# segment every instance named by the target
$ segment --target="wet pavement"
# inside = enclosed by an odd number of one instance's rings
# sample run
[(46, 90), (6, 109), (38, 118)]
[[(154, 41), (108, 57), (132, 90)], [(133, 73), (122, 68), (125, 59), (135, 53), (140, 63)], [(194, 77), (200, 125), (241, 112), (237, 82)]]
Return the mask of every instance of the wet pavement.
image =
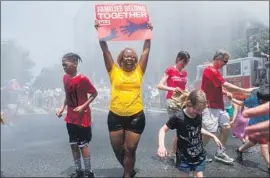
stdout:
[[(53, 115), (33, 115), (31, 116), (21, 116), (16, 119), (13, 126), (9, 126), (1, 127), (1, 173), (6, 177), (67, 177), (70, 172), (74, 169), (70, 148), (68, 142), (68, 136), (63, 118), (58, 118)], [(156, 157), (158, 133), (159, 128), (168, 120), (166, 114), (158, 112), (154, 113), (146, 113), (147, 124), (139, 145), (137, 151), (137, 156), (136, 167), (138, 171), (136, 177), (176, 177), (179, 175), (173, 164), (170, 160), (161, 161)], [(103, 112), (93, 111), (93, 116), (94, 120), (93, 127), (93, 138), (90, 146), (92, 161), (92, 167), (97, 177), (121, 177), (123, 172), (115, 157), (110, 145), (107, 127), (107, 113)], [(244, 163), (240, 164), (236, 162), (232, 165), (227, 165), (217, 162), (207, 163), (204, 175), (207, 177), (268, 177), (266, 165), (259, 153), (259, 148), (257, 145), (252, 153), (244, 153)], [(230, 136), (228, 142), (227, 151), (228, 155), (235, 157), (234, 149), (242, 143), (238, 140)], [(211, 157), (215, 153), (216, 147), (212, 141), (206, 148)], [(166, 145), (169, 151), (171, 147), (172, 135), (175, 133), (171, 130), (167, 135)]]

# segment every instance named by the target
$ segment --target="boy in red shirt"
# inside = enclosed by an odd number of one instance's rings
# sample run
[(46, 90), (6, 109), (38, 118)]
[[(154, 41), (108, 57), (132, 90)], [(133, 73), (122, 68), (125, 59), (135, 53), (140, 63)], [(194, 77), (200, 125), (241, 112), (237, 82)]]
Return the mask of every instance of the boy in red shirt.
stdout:
[[(92, 172), (91, 167), (90, 156), (88, 148), (88, 144), (91, 140), (92, 136), (91, 125), (91, 111), (89, 105), (96, 97), (98, 93), (87, 77), (81, 74), (77, 73), (77, 68), (78, 62), (82, 61), (79, 55), (73, 53), (69, 53), (64, 55), (62, 61), (62, 65), (66, 74), (63, 77), (63, 81), (66, 95), (64, 103), (61, 107), (57, 113), (57, 117), (61, 117), (64, 110), (67, 105), (67, 114), (65, 118), (67, 129), (69, 136), (69, 140), (75, 164), (76, 170), (70, 177), (82, 177), (84, 172), (85, 177), (94, 177), (94, 173)], [(85, 167), (85, 172), (82, 171), (81, 162), (81, 153), (83, 158)], [(90, 94), (89, 99), (88, 94)]]
[[(247, 89), (243, 89), (225, 81), (219, 71), (222, 67), (226, 65), (230, 57), (229, 53), (222, 50), (218, 50), (214, 56), (212, 62), (209, 66), (205, 68), (203, 72), (201, 89), (205, 92), (208, 103), (208, 108), (205, 109), (203, 113), (203, 127), (210, 132), (216, 133), (220, 125), (221, 129), (219, 137), (221, 142), (225, 146), (228, 136), (228, 132), (230, 128), (230, 120), (228, 114), (224, 108), (223, 95), (223, 88), (230, 92), (238, 92), (247, 93), (251, 92), (254, 88)], [(222, 147), (217, 149), (215, 156), (214, 156), (216, 160), (226, 163), (231, 163), (235, 160), (229, 157), (225, 152), (225, 147)], [(210, 138), (204, 135), (204, 146), (208, 143)], [(232, 97), (230, 93), (226, 93), (228, 97)], [(211, 159), (207, 159), (207, 161), (211, 161)]]

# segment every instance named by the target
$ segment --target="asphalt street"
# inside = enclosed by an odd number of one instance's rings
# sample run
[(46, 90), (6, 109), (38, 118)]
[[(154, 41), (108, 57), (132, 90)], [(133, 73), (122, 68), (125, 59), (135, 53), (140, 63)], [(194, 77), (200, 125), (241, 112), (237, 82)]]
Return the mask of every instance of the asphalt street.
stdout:
[[(15, 119), (13, 126), (1, 126), (1, 173), (6, 177), (67, 177), (74, 168), (71, 152), (68, 142), (68, 136), (63, 118), (60, 119), (53, 115), (33, 115), (31, 116), (21, 116)], [(166, 114), (162, 113), (152, 113), (146, 113), (147, 124), (139, 145), (137, 151), (136, 169), (138, 170), (136, 177), (177, 177), (178, 173), (170, 160), (161, 161), (156, 158), (158, 130), (167, 120)], [(93, 138), (90, 146), (92, 163), (92, 167), (97, 177), (121, 177), (123, 172), (114, 155), (109, 140), (107, 126), (107, 112), (93, 111)], [(268, 177), (267, 168), (265, 163), (260, 155), (259, 148), (257, 145), (251, 153), (244, 153), (244, 162), (240, 164), (236, 162), (232, 165), (227, 165), (214, 161), (211, 163), (207, 163), (204, 175), (208, 177)], [(242, 143), (238, 140), (230, 136), (227, 146), (227, 151), (228, 155), (235, 157), (234, 149)], [(166, 144), (169, 151), (171, 147), (172, 136), (175, 132), (171, 131), (166, 136)], [(215, 153), (216, 147), (212, 141), (207, 149), (211, 157)]]

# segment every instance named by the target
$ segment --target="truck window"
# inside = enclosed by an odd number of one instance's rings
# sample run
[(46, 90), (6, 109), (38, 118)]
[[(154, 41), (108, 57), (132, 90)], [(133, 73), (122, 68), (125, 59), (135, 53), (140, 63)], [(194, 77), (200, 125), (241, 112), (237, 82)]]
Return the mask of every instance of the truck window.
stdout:
[(226, 75), (229, 76), (241, 75), (242, 71), (241, 70), (241, 62), (236, 62), (234, 63), (230, 63), (226, 65)]

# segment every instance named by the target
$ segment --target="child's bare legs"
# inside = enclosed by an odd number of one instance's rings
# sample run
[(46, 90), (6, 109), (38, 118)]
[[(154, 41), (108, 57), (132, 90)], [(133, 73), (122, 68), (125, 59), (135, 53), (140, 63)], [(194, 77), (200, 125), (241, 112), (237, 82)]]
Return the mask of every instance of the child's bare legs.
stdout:
[(260, 144), (260, 147), (261, 153), (268, 167), (269, 168), (270, 168), (269, 155), (268, 144)]
[(73, 157), (76, 169), (76, 171), (81, 171), (81, 156), (79, 148), (77, 144), (75, 143), (71, 143), (70, 147), (71, 145), (71, 148)]
[(238, 148), (239, 151), (242, 152), (251, 147), (255, 146), (257, 144), (250, 141), (249, 141), (247, 142), (243, 145)]
[(197, 177), (203, 177), (203, 172), (202, 171), (196, 172), (198, 171), (190, 172), (189, 173), (187, 172), (180, 171), (180, 177), (190, 177), (189, 174), (191, 173), (191, 176), (193, 172), (193, 176), (196, 178)]
[(187, 177), (185, 178), (189, 177), (189, 172), (178, 171), (180, 172), (180, 177)]
[(193, 174), (194, 177), (203, 177), (203, 172), (202, 171), (196, 172), (198, 171), (194, 171)]

